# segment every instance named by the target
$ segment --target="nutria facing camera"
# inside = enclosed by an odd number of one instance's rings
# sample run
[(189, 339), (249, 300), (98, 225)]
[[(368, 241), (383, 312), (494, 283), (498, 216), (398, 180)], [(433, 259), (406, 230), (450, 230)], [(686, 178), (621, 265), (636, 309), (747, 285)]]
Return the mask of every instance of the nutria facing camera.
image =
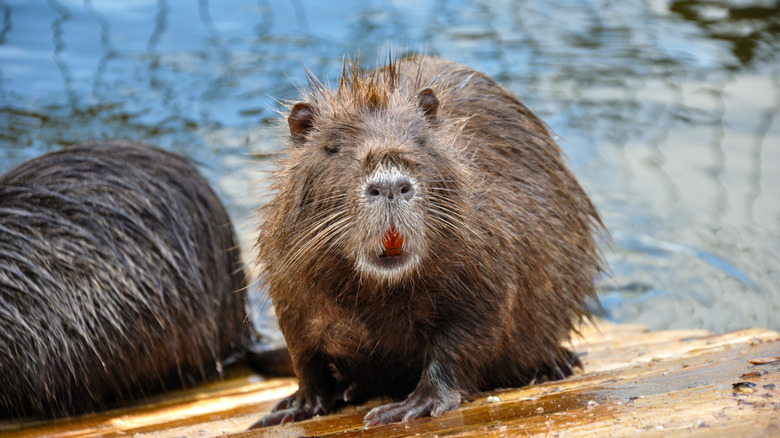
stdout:
[(53, 417), (81, 414), (166, 389), (187, 386), (218, 374), (223, 360), (235, 352), (245, 333), (244, 274), (232, 225), (217, 196), (189, 160), (169, 152), (135, 142), (103, 142), (62, 149), (28, 161), (0, 176), (0, 403), (0, 417), (40, 416)]
[(312, 77), (303, 102), (292, 105), (289, 116), (290, 144), (276, 177), (274, 199), (262, 209), (262, 223), (257, 244), (259, 266), (276, 309), (299, 382), (299, 390), (283, 400), (253, 428), (300, 420), (378, 395), (402, 400), (377, 407), (364, 416), (368, 426), (440, 414), (458, 407), (463, 397), (473, 391), (522, 386), (541, 378), (557, 380), (572, 374), (580, 360), (561, 345), (587, 316), (586, 300), (595, 299), (594, 280), (603, 268), (593, 234), (604, 230), (598, 213), (566, 164), (544, 124), (517, 99), (485, 74), (446, 60), (417, 55), (365, 73), (358, 61), (347, 62), (339, 85), (334, 91)]

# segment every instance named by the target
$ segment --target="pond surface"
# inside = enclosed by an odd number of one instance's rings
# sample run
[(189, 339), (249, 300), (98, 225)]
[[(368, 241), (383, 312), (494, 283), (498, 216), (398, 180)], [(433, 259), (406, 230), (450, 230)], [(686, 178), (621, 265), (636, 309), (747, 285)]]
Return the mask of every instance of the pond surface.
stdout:
[(486, 72), (512, 90), (556, 132), (576, 174), (599, 208), (614, 239), (604, 250), (613, 272), (602, 283), (601, 299), (607, 316), (614, 321), (642, 323), (654, 329), (692, 327), (723, 331), (752, 326), (780, 329), (780, 46), (780, 2), (765, 0), (664, 1), (660, 0), (398, 1), (292, 1), (0, 0), (0, 171), (52, 149), (91, 139), (123, 138), (145, 140), (194, 157), (228, 204), (247, 252), (251, 246), (254, 210), (269, 198), (266, 170), (274, 168), (269, 155), (279, 150), (284, 129), (278, 101), (296, 98), (295, 84), (304, 83), (304, 64), (321, 78), (338, 78), (342, 57), (360, 51), (369, 68), (390, 48), (403, 50), (422, 49)]

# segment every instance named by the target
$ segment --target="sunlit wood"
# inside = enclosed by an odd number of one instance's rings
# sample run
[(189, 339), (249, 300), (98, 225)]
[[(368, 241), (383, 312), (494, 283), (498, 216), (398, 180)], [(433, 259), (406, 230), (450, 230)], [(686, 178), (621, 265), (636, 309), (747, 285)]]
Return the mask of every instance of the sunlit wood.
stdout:
[(381, 401), (375, 400), (365, 405), (347, 408), (334, 415), (317, 418), (304, 422), (249, 432), (244, 430), (272, 407), (277, 399), (295, 390), (295, 379), (263, 379), (244, 370), (237, 370), (225, 380), (189, 390), (168, 393), (144, 404), (100, 414), (49, 422), (0, 422), (0, 433), (12, 437), (84, 437), (117, 435), (167, 437), (198, 436), (351, 436), (355, 435), (399, 437), (426, 434), (461, 436), (511, 436), (515, 435), (572, 436), (625, 436), (645, 432), (655, 435), (780, 435), (780, 361), (773, 359), (780, 354), (780, 334), (762, 329), (749, 329), (718, 335), (699, 330), (649, 332), (641, 327), (600, 322), (597, 327), (586, 328), (572, 344), (575, 350), (588, 353), (582, 358), (586, 369), (565, 381), (543, 383), (519, 389), (498, 390), (476, 395), (457, 410), (436, 418), (426, 418), (410, 423), (363, 429), (362, 416)]

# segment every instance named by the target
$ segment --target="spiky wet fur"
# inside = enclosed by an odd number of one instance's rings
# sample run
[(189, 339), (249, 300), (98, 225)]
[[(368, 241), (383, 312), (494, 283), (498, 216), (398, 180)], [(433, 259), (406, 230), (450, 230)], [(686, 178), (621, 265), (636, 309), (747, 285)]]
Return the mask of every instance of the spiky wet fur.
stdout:
[(162, 150), (134, 142), (107, 142), (66, 148), (29, 161), (0, 176), (0, 411), (2, 417), (31, 415), (53, 417), (77, 414), (115, 405), (119, 401), (145, 396), (163, 388), (177, 388), (216, 375), (220, 361), (233, 353), (244, 332), (244, 275), (231, 223), (217, 196), (189, 160)]
[[(276, 176), (276, 197), (262, 209), (263, 220), (257, 244), (259, 266), (274, 303), (300, 382), (300, 390), (277, 408), (290, 417), (271, 414), (262, 424), (299, 419), (329, 410), (345, 398), (354, 401), (381, 394), (396, 397), (429, 397), (435, 406), (419, 415), (437, 414), (457, 406), (461, 395), (475, 390), (523, 385), (543, 376), (558, 378), (569, 374), (576, 359), (560, 345), (587, 315), (586, 299), (595, 298), (594, 280), (603, 266), (592, 234), (603, 229), (597, 212), (569, 169), (543, 123), (513, 96), (484, 74), (450, 61), (420, 56), (391, 61), (372, 71), (361, 71), (359, 60), (345, 62), (344, 75), (334, 91), (312, 76), (302, 98), (314, 111), (313, 121), (305, 136), (293, 136)], [(364, 182), (381, 172), (402, 172), (415, 182), (415, 198), (407, 204), (374, 208), (365, 201)], [(404, 237), (404, 252), (416, 258), (401, 269), (390, 271), (365, 265), (381, 248), (382, 234), (392, 222)], [(430, 87), (440, 102), (435, 117), (428, 118), (420, 107), (419, 92)]]

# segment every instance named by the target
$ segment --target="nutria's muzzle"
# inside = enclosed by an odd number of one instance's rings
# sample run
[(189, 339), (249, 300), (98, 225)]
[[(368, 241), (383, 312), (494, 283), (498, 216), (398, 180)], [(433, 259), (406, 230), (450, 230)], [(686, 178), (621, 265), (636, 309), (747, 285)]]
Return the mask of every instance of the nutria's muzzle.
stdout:
[(414, 184), (411, 179), (395, 172), (389, 175), (381, 175), (371, 179), (365, 184), (365, 195), (368, 202), (386, 201), (393, 202), (400, 202), (407, 201), (413, 198), (415, 194)]
[(396, 168), (381, 168), (365, 181), (362, 191), (367, 214), (366, 218), (368, 222), (378, 224), (367, 238), (366, 246), (358, 260), (358, 269), (375, 277), (392, 280), (403, 277), (412, 271), (420, 260), (422, 236), (416, 230), (423, 228), (419, 220), (419, 190), (414, 179), (406, 175)]

